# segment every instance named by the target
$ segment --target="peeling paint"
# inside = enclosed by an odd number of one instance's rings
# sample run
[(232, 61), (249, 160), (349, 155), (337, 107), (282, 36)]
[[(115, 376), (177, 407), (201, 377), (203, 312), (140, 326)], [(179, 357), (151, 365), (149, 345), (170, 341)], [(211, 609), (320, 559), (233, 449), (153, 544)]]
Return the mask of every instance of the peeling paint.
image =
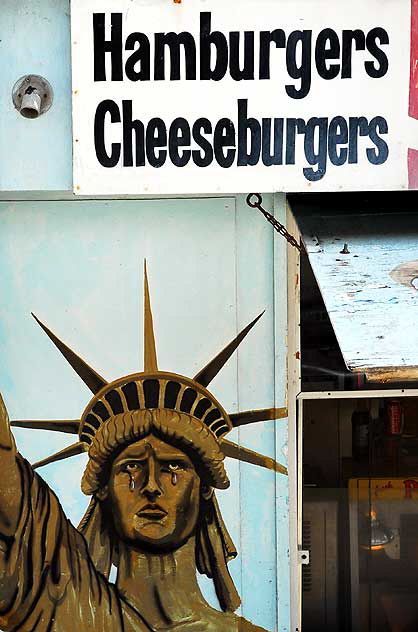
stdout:
[[(372, 373), (375, 367), (380, 367), (383, 377), (377, 377), (381, 381), (400, 379), (400, 370), (403, 379), (418, 379), (418, 372), (413, 368), (408, 372), (404, 368), (418, 366), (418, 267), (418, 226), (415, 214), (398, 212), (384, 215), (348, 214), (298, 216), (297, 220), (303, 235), (309, 235), (308, 255), (345, 361), (350, 370)], [(346, 242), (351, 254), (339, 254)], [(321, 251), (317, 250), (320, 242)]]

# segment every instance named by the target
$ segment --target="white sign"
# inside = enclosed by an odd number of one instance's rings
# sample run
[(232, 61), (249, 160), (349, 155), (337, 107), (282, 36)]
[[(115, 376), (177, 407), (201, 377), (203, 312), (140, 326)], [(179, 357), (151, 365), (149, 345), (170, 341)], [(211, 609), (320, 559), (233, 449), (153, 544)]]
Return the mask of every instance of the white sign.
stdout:
[(407, 0), (181, 0), (72, 0), (74, 193), (84, 195), (129, 194), (230, 193), (256, 191), (314, 191), (403, 189), (411, 183), (411, 151), (418, 146), (418, 123), (410, 115), (411, 1)]

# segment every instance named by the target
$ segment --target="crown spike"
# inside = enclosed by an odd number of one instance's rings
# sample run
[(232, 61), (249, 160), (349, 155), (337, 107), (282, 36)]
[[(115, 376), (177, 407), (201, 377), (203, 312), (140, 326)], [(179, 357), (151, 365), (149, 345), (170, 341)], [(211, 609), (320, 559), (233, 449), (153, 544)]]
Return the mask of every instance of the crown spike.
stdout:
[(16, 427), (30, 429), (38, 429), (73, 434), (78, 434), (80, 425), (80, 420), (15, 420), (11, 422), (11, 426)]
[(32, 311), (32, 316), (48, 336), (79, 376), (93, 393), (96, 394), (108, 383), (97, 372), (86, 364), (84, 360), (76, 354), (65, 344), (45, 325), (36, 316)]
[(252, 328), (258, 321), (264, 313), (264, 310), (248, 325), (211, 361), (194, 377), (194, 380), (206, 388), (223, 367), (228, 360)]
[(37, 462), (32, 465), (33, 469), (36, 469), (43, 466), (80, 454), (87, 451), (87, 446), (82, 442), (78, 442), (66, 447), (62, 450), (43, 459)]
[(229, 417), (233, 427), (237, 427), (258, 422), (286, 418), (288, 415), (288, 408), (268, 408), (266, 409), (243, 411), (242, 412), (229, 414)]
[(273, 459), (227, 440), (223, 440), (220, 447), (225, 456), (256, 465), (285, 475), (289, 474), (287, 468)]
[(151, 308), (149, 289), (147, 273), (146, 260), (144, 260), (144, 371), (148, 373), (157, 372), (158, 370), (156, 349), (155, 342), (152, 313)]

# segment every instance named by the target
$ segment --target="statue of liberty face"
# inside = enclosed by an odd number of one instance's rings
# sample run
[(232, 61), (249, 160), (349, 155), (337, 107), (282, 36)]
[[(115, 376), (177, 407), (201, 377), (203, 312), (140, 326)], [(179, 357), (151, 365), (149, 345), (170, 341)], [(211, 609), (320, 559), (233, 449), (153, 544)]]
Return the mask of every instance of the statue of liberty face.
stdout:
[(116, 531), (120, 538), (134, 546), (150, 550), (173, 550), (182, 545), (194, 532), (198, 518), (200, 501), (200, 479), (191, 460), (184, 452), (153, 435), (150, 435), (127, 446), (114, 460), (105, 494), (111, 510)]

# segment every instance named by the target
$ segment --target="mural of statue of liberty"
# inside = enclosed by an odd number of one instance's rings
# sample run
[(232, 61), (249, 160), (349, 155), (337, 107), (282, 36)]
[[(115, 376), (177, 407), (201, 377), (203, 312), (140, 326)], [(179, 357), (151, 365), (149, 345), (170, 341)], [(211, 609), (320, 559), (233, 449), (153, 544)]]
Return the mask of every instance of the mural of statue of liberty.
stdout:
[[(22, 421), (10, 423), (3, 402), (0, 397), (0, 627), (4, 631), (62, 632), (85, 631), (132, 632), (158, 630), (251, 632), (262, 629), (234, 614), (241, 602), (226, 564), (238, 554), (223, 522), (214, 491), (228, 488), (229, 481), (223, 462), (225, 455), (286, 474), (286, 469), (271, 459), (226, 440), (225, 436), (232, 428), (248, 423), (285, 416), (285, 409), (269, 409), (228, 414), (206, 388), (260, 317), (250, 324), (192, 379), (158, 369), (147, 278), (145, 272), (144, 371), (108, 383), (38, 320), (39, 324), (94, 395), (79, 421)], [(88, 451), (88, 461), (81, 485), (84, 493), (91, 496), (90, 504), (77, 530), (68, 520), (56, 496), (36, 472), (36, 467)], [(79, 434), (79, 442), (32, 466), (18, 454), (10, 425)], [(214, 609), (205, 600), (198, 586), (196, 571), (212, 578), (221, 610)], [(112, 564), (117, 568), (116, 584), (108, 581)]]

